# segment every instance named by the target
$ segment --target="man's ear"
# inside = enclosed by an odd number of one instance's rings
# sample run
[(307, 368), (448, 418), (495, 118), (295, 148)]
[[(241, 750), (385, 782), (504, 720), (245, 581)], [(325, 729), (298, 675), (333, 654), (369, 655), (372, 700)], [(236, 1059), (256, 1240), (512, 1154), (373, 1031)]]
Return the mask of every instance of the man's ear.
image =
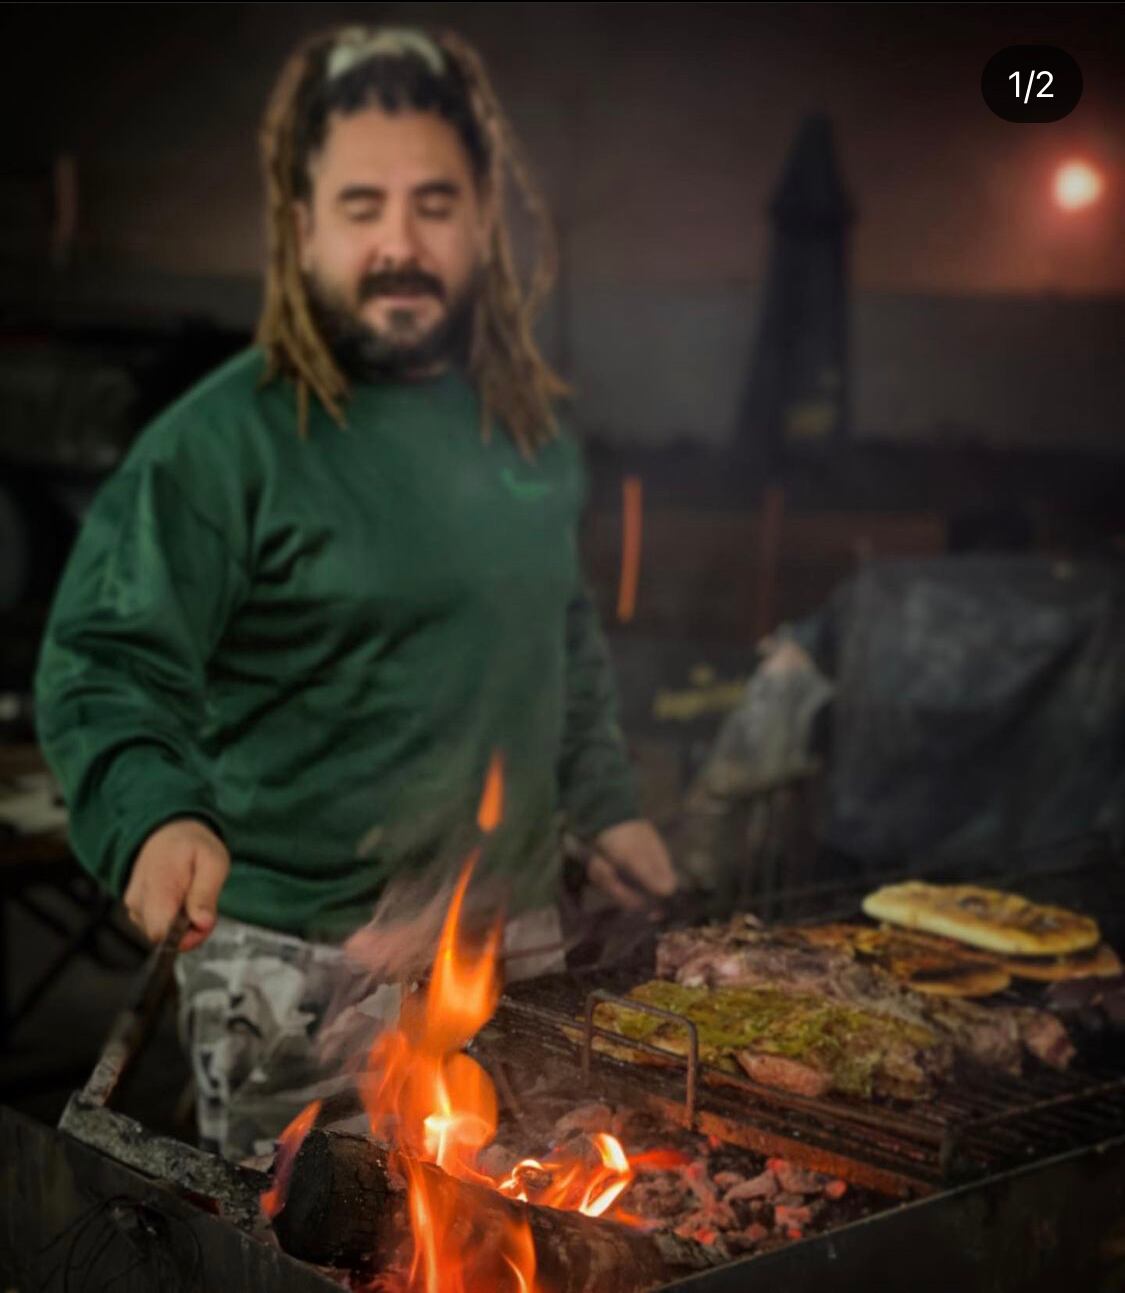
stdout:
[(311, 257), (310, 246), (313, 221), (311, 204), (303, 200), (294, 200), (291, 209), (291, 214), (298, 252), (298, 257), (301, 269), (307, 272), (311, 269), (310, 263)]

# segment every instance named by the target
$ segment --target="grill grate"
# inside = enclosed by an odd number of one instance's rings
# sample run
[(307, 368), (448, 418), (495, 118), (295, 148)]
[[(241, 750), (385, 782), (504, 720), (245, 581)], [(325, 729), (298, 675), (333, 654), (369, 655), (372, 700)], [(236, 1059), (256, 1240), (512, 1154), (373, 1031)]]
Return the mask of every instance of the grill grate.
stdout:
[[(615, 1099), (652, 1107), (680, 1124), (760, 1152), (781, 1154), (816, 1170), (832, 1172), (858, 1184), (903, 1197), (932, 1193), (952, 1183), (966, 1182), (1108, 1139), (1125, 1123), (1125, 1066), (1088, 1066), (1079, 1061), (1067, 1072), (1057, 1072), (1029, 1058), (1019, 1079), (960, 1063), (955, 1081), (922, 1104), (832, 1096), (817, 1099), (793, 1095), (648, 1046), (591, 1024), (594, 1005), (607, 995), (622, 995), (639, 980), (652, 977), (651, 961), (646, 965), (536, 979), (510, 988), (480, 1042), (489, 1054), (535, 1073), (547, 1062), (572, 1070), (575, 1082)], [(650, 1065), (591, 1049), (588, 1040), (594, 1036), (654, 1055), (660, 1064)]]

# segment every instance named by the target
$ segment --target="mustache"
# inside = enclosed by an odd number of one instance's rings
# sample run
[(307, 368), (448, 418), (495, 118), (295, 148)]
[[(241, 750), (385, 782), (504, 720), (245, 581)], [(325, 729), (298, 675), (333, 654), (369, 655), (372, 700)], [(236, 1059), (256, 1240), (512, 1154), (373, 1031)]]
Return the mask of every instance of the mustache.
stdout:
[(439, 279), (418, 269), (405, 269), (383, 271), (366, 276), (359, 285), (359, 304), (381, 296), (431, 295), (444, 302), (446, 297), (444, 285)]

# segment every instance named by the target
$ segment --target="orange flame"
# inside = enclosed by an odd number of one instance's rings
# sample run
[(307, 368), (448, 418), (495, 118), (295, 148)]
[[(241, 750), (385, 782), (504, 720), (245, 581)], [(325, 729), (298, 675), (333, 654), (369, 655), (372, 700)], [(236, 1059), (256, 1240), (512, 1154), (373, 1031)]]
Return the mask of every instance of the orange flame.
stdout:
[(494, 753), (491, 760), (478, 810), (477, 820), (480, 830), (487, 834), (495, 830), (502, 819), (503, 811), (503, 765), (502, 756), (498, 753)]
[(534, 1204), (575, 1211), (594, 1217), (603, 1216), (634, 1179), (634, 1173), (619, 1141), (611, 1135), (600, 1133), (590, 1137), (602, 1161), (600, 1167), (592, 1168), (583, 1159), (576, 1157), (561, 1157), (543, 1162), (532, 1159), (522, 1160), (497, 1187), (500, 1192), (510, 1197)]
[(316, 1100), (304, 1108), (291, 1122), (281, 1134), (274, 1167), (274, 1185), (260, 1196), (260, 1205), (264, 1214), (271, 1219), (279, 1213), (284, 1205), (295, 1159), (302, 1143), (314, 1125), (321, 1108), (321, 1100)]
[(692, 1160), (690, 1156), (681, 1150), (659, 1148), (635, 1155), (630, 1160), (631, 1165), (635, 1171), (667, 1171), (688, 1166)]
[[(428, 987), (405, 999), (397, 1028), (381, 1034), (368, 1054), (373, 1083), (362, 1088), (373, 1136), (396, 1147), (394, 1159), (407, 1181), (413, 1255), (406, 1293), (545, 1293), (536, 1277), (536, 1256), (529, 1224), (523, 1220), (497, 1218), (474, 1215), (460, 1181), (494, 1189), (509, 1197), (603, 1216), (633, 1179), (633, 1172), (620, 1144), (610, 1136), (591, 1136), (599, 1161), (595, 1164), (577, 1157), (522, 1164), (503, 1182), (481, 1171), (476, 1159), (496, 1134), (499, 1101), (487, 1071), (461, 1050), (494, 1013), (501, 992), (500, 955), (503, 921), (497, 918), (484, 936), (473, 939), (465, 929), (465, 898), (480, 850), (466, 861), (446, 914)], [(500, 823), (503, 804), (503, 768), (499, 755), (492, 758), (478, 813), (478, 827), (487, 835)], [(528, 1190), (529, 1174), (534, 1168), (535, 1190)]]

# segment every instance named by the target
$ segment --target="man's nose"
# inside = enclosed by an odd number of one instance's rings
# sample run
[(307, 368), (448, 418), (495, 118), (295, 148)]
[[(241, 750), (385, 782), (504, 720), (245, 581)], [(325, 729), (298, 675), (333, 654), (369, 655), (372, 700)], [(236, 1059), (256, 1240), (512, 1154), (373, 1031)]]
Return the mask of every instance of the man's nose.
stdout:
[(416, 258), (418, 251), (415, 222), (408, 204), (404, 203), (388, 203), (379, 227), (378, 248), (378, 259), (383, 264), (403, 264)]

